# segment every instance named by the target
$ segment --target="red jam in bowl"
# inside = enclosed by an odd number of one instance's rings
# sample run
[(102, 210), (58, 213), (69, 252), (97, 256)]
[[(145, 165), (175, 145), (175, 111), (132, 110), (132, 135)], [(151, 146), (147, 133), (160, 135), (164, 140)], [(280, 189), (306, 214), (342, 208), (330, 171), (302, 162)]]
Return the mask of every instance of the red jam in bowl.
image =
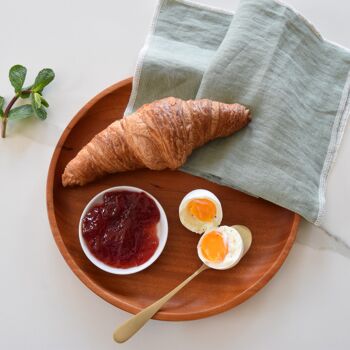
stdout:
[(102, 204), (93, 206), (86, 214), (82, 221), (82, 234), (89, 250), (97, 259), (110, 266), (120, 268), (127, 268), (141, 265), (151, 258), (158, 246), (159, 242), (157, 234), (157, 225), (160, 219), (160, 213), (155, 201), (143, 192), (118, 191), (104, 193)]

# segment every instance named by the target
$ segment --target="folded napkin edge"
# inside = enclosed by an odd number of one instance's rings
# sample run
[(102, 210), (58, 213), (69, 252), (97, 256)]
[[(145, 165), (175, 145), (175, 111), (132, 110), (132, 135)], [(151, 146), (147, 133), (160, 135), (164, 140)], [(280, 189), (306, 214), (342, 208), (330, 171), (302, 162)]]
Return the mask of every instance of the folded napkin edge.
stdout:
[(124, 116), (132, 113), (135, 103), (138, 91), (143, 64), (144, 58), (149, 47), (152, 36), (154, 33), (158, 18), (163, 4), (167, 0), (160, 0), (155, 10), (149, 29), (145, 42), (139, 53), (137, 60), (134, 74), (132, 84), (132, 90), (130, 96), (129, 101), (124, 113)]
[(344, 86), (341, 99), (339, 105), (337, 113), (333, 123), (330, 141), (320, 177), (319, 190), (319, 208), (318, 215), (314, 223), (317, 226), (322, 226), (322, 223), (325, 213), (326, 192), (328, 179), (329, 174), (334, 163), (336, 159), (340, 146), (345, 130), (350, 113), (350, 72), (349, 72)]

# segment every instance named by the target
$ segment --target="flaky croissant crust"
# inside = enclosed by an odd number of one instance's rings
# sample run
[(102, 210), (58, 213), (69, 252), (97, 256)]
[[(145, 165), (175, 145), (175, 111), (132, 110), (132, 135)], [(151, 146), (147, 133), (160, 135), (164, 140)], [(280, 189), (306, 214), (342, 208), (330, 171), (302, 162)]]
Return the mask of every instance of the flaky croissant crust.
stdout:
[(140, 168), (147, 168), (155, 170), (170, 169), (175, 169), (183, 165), (193, 150), (216, 138), (228, 136), (247, 125), (251, 119), (249, 110), (240, 104), (226, 104), (206, 99), (185, 101), (174, 97), (169, 97), (144, 105), (131, 115), (114, 122), (96, 136), (79, 152), (75, 158), (68, 163), (62, 176), (62, 182), (64, 186), (83, 185), (106, 174), (132, 170)]

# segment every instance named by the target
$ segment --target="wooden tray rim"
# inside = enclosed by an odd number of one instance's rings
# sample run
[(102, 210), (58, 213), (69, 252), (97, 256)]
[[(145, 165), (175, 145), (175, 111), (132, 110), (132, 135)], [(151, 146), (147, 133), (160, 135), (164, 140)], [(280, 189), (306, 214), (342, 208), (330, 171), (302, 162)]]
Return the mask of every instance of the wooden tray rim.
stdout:
[[(57, 224), (53, 202), (53, 191), (55, 172), (58, 159), (62, 148), (69, 134), (73, 128), (89, 109), (105, 96), (118, 89), (133, 82), (131, 77), (114, 84), (102, 91), (84, 105), (73, 118), (64, 130), (57, 144), (53, 153), (48, 172), (46, 191), (46, 202), (49, 221), (53, 236), (57, 246), (63, 257), (75, 275), (91, 290), (100, 297), (111, 304), (123, 310), (135, 314), (141, 310), (134, 305), (118, 299), (88, 277), (81, 268), (77, 264), (66, 247), (63, 241)], [(295, 240), (300, 218), (299, 214), (294, 214), (294, 217), (289, 236), (277, 259), (258, 281), (233, 299), (223, 303), (213, 308), (199, 312), (184, 313), (180, 314), (167, 311), (160, 312), (153, 317), (154, 319), (170, 321), (178, 321), (199, 319), (214, 315), (228, 310), (240, 304), (255, 294), (271, 280), (285, 260)]]

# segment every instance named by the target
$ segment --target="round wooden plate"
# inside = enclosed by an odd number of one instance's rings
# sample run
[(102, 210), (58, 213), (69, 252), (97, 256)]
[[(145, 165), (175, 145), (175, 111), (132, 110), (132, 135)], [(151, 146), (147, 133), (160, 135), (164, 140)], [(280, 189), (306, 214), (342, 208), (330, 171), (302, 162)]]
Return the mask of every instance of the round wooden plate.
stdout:
[[(61, 175), (66, 165), (92, 137), (116, 119), (122, 117), (131, 91), (131, 78), (118, 83), (103, 91), (80, 110), (64, 131), (57, 145), (50, 165), (47, 186), (47, 205), (50, 224), (58, 247), (70, 267), (86, 286), (108, 302), (131, 313), (136, 313), (162, 296), (195, 271), (201, 264), (197, 256), (196, 247), (199, 236), (186, 230), (180, 223), (178, 216), (178, 207), (182, 198), (190, 191), (197, 188), (205, 188), (215, 193), (222, 203), (224, 216), (223, 223), (227, 225), (240, 224), (248, 226), (253, 234), (253, 242), (250, 250), (238, 265), (232, 269), (224, 271), (209, 270), (204, 272), (173, 298), (154, 318), (162, 320), (185, 320), (196, 319), (219, 313), (235, 306), (252, 296), (268, 282), (281, 266), (291, 248), (296, 235), (299, 220), (299, 216), (287, 210), (263, 200), (249, 196), (237, 191), (179, 171), (155, 171), (143, 170), (112, 175), (83, 187), (65, 188), (61, 185)], [(79, 243), (78, 234), (78, 222), (84, 207), (93, 196), (104, 189), (119, 185), (126, 185), (140, 187), (155, 196), (165, 208), (169, 223), (169, 235), (167, 244), (161, 256), (152, 266), (137, 274), (124, 276), (115, 276), (98, 269), (86, 258)]]

